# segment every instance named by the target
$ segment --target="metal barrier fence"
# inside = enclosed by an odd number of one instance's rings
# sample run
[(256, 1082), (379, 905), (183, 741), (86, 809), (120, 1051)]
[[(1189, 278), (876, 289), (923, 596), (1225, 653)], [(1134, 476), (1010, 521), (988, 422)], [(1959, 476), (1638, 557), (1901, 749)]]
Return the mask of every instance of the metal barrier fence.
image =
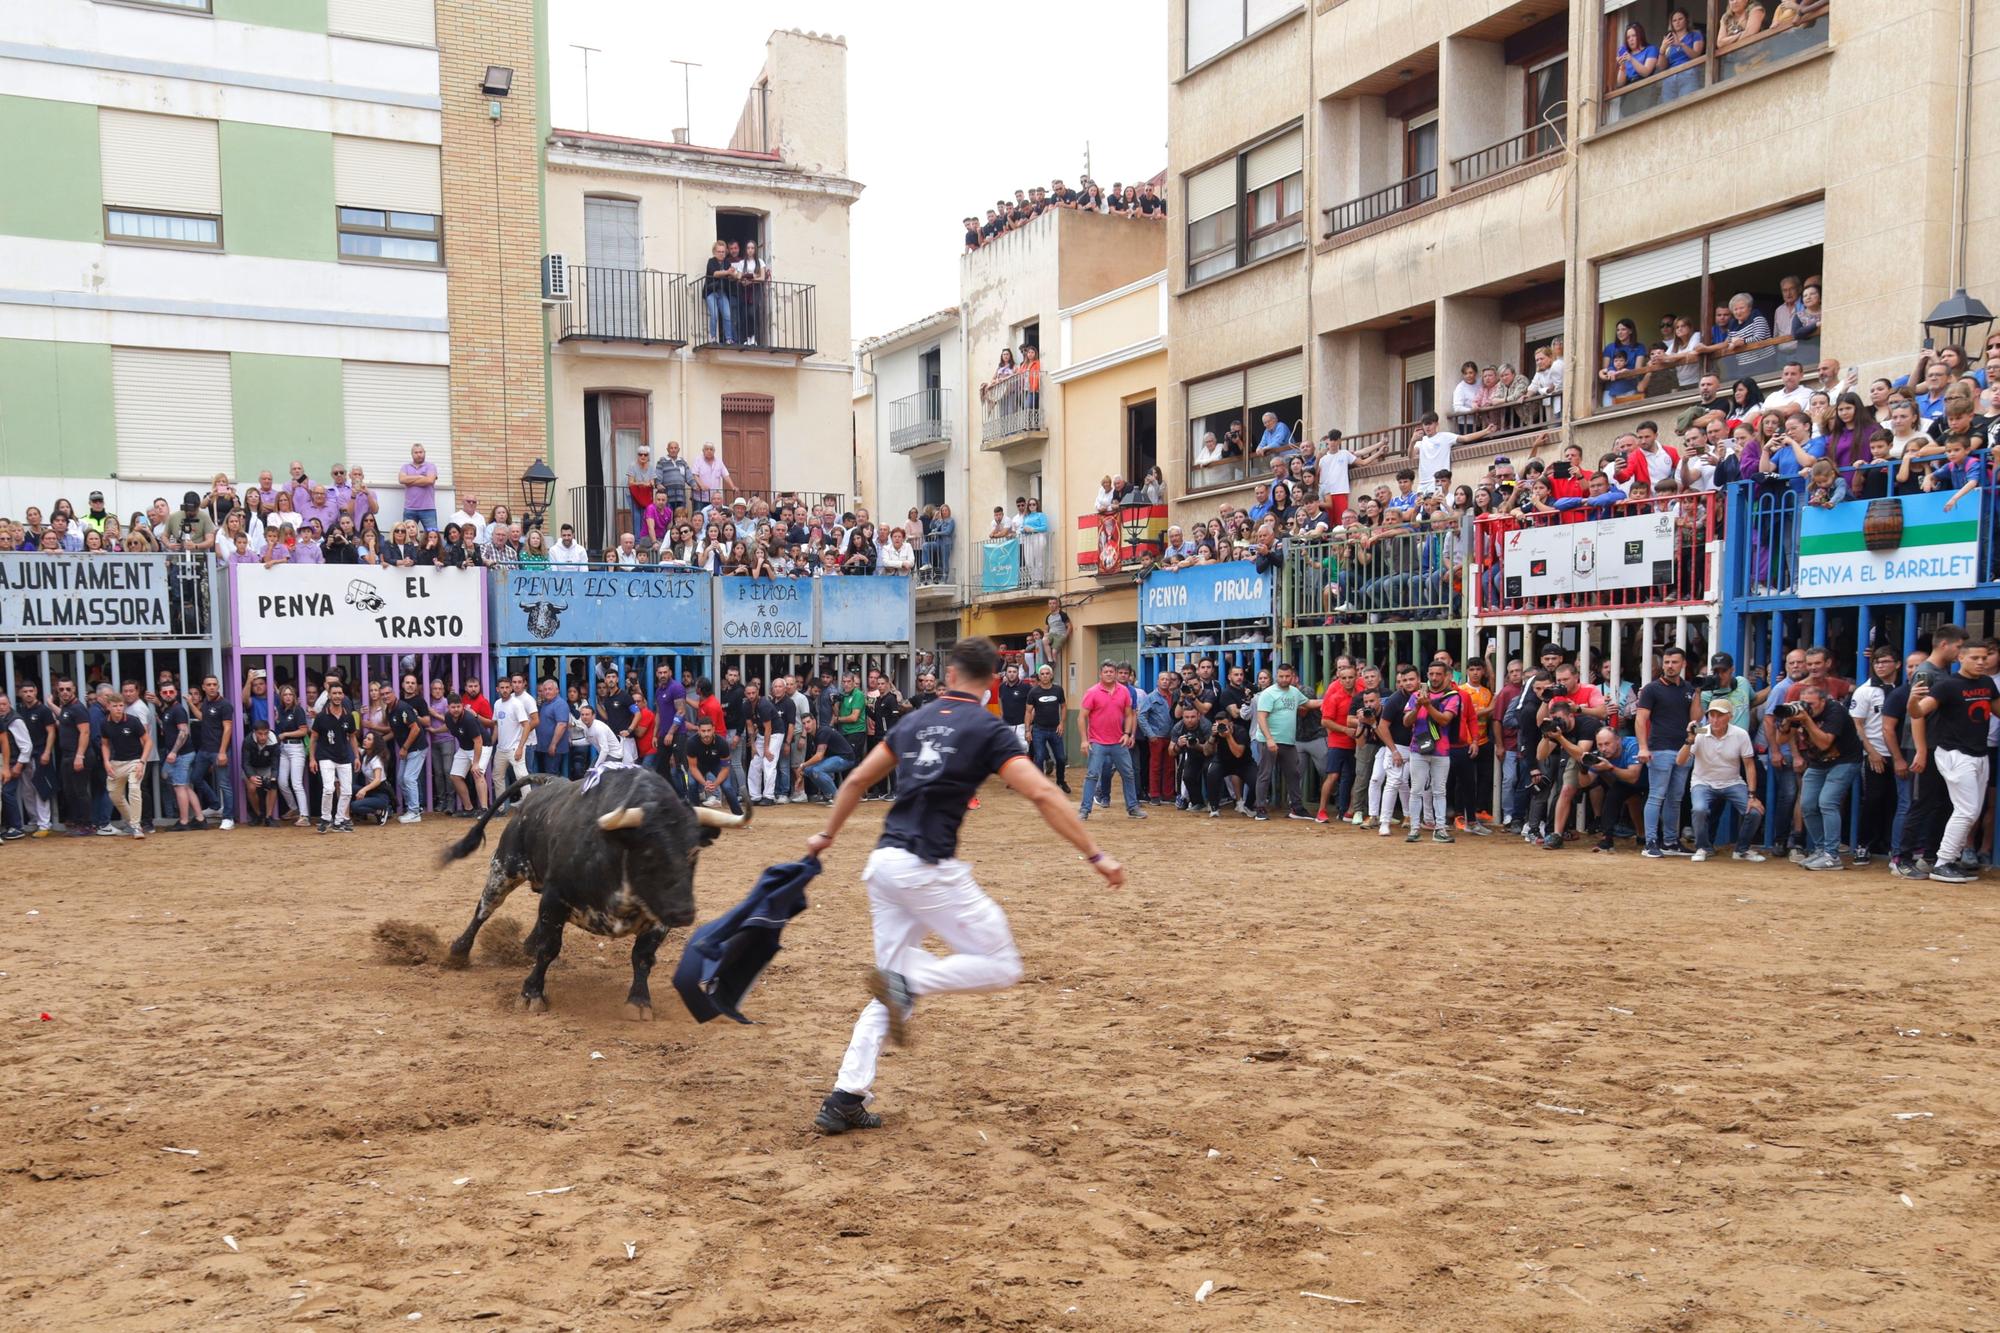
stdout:
[(1596, 610), (1616, 610), (1711, 601), (1719, 594), (1722, 509), (1716, 492), (1693, 492), (1550, 512), (1486, 516), (1474, 521), (1473, 566), (1476, 573), (1476, 614), (1483, 617)]

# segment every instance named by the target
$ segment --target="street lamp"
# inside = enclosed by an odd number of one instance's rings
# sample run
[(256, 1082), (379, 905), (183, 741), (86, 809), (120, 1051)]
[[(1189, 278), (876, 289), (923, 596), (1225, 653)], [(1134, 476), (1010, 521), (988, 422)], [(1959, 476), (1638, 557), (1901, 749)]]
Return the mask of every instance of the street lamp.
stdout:
[(546, 510), (552, 501), (557, 475), (539, 457), (520, 477), (521, 493), (526, 514), (525, 528), (541, 527)]
[(1925, 332), (1924, 347), (1928, 349), (1934, 347), (1940, 330), (1944, 333), (1947, 345), (1967, 346), (1984, 338), (1984, 332), (1977, 341), (1965, 338), (1966, 331), (1975, 326), (1984, 325), (1989, 329), (1996, 317), (1979, 298), (1969, 296), (1964, 288), (1960, 287), (1938, 304), (1922, 322)]

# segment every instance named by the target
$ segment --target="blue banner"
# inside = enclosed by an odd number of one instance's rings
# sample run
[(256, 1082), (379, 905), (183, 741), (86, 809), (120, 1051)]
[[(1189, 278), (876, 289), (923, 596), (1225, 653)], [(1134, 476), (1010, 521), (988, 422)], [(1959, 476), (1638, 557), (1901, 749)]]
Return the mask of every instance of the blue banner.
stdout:
[(824, 643), (909, 645), (913, 639), (912, 579), (899, 575), (823, 577), (814, 581), (819, 595), (820, 642)]
[(546, 644), (552, 647), (608, 645), (701, 645), (707, 642), (711, 613), (710, 574), (654, 568), (638, 570), (568, 570), (518, 569), (497, 580), (495, 641), (512, 645)]
[(1276, 573), (1259, 573), (1251, 561), (1235, 561), (1153, 573), (1142, 583), (1140, 619), (1143, 625), (1200, 624), (1224, 621), (1256, 620), (1269, 622), (1273, 615)]
[(809, 578), (758, 578), (726, 576), (715, 579), (715, 644), (718, 648), (811, 647), (815, 643), (814, 580)]
[(1011, 538), (1002, 540), (988, 540), (983, 543), (982, 591), (990, 593), (995, 592), (1010, 591), (1020, 586), (1020, 543), (1018, 539)]

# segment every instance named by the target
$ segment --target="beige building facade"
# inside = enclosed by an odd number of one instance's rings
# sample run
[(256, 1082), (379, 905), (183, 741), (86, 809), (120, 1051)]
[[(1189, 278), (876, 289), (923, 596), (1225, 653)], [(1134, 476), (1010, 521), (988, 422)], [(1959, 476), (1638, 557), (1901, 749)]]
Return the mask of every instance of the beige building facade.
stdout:
[[(579, 526), (578, 539), (602, 548), (631, 524), (623, 479), (643, 444), (656, 462), (672, 441), (692, 461), (712, 442), (733, 480), (731, 494), (805, 493), (855, 503), (848, 210), (863, 188), (847, 176), (845, 43), (815, 34), (778, 30), (767, 41), (766, 60), (729, 147), (711, 148), (557, 129), (547, 150), (547, 243), (565, 272), (562, 291), (547, 293), (556, 513)], [(718, 239), (745, 255), (754, 243), (769, 279), (757, 286), (710, 280), (705, 269)]]
[[(1687, 315), (1704, 337), (1731, 296), (1747, 293), (1765, 320), (1776, 320), (1794, 283), (1818, 286), (1821, 333), (1691, 367), (1773, 384), (1786, 360), (1834, 358), (1868, 378), (1908, 372), (1924, 335), (1920, 320), (1956, 286), (1995, 299), (1993, 163), (1981, 90), (2000, 67), (2000, 4), (1839, 0), (1826, 4), (1694, 0), (1684, 29), (1670, 0), (1617, 5), (1479, 0), (1169, 0), (1170, 376), (1160, 446), (1178, 517), (1249, 497), (1255, 458), (1195, 466), (1204, 436), (1240, 422), (1254, 450), (1265, 410), (1316, 437), (1337, 426), (1351, 442), (1388, 445), (1386, 461), (1356, 478), (1374, 484), (1406, 458), (1415, 420), (1432, 408), (1452, 423), (1452, 390), (1463, 361), (1533, 375), (1537, 351), (1564, 337), (1566, 393), (1529, 411), (1467, 422), (1498, 427), (1495, 437), (1457, 448), (1457, 480), (1479, 477), (1495, 453), (1550, 455), (1560, 439), (1577, 438), (1591, 458), (1639, 421), (1674, 416), (1693, 391), (1674, 374), (1664, 393), (1607, 405), (1595, 372), (1620, 320), (1632, 320), (1644, 345), (1661, 341), (1663, 318)], [(1624, 72), (1615, 52), (1634, 23), (1634, 47), (1658, 53), (1668, 37), (1687, 58)]]

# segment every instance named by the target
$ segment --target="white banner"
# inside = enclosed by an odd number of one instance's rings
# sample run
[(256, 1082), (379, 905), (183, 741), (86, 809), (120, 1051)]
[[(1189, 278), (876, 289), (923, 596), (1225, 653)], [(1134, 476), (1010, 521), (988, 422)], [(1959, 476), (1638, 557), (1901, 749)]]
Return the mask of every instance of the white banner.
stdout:
[(1585, 592), (1665, 586), (1673, 581), (1675, 507), (1670, 505), (1636, 516), (1515, 529), (1507, 535), (1503, 556), (1504, 595), (1509, 599), (1569, 595)]
[(170, 636), (167, 556), (139, 554), (28, 553), (0, 555), (0, 637), (15, 639), (133, 638)]
[(433, 651), (485, 650), (483, 570), (282, 564), (271, 568), (247, 564), (234, 567), (235, 644), (239, 649), (293, 651), (304, 649), (364, 650), (394, 647)]

